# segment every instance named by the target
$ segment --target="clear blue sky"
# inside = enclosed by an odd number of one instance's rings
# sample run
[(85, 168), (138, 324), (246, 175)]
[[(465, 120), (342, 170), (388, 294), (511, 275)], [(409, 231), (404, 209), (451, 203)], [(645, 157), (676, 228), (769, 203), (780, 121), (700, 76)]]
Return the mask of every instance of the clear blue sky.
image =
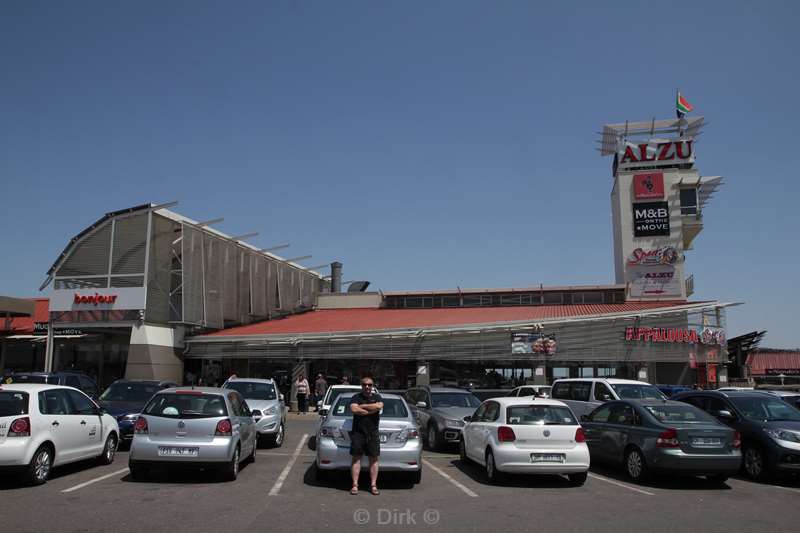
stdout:
[(695, 274), (696, 298), (747, 302), (728, 312), (729, 336), (767, 328), (766, 346), (799, 347), (797, 275), (800, 271), (797, 148), (800, 3), (794, 2), (441, 2), (287, 2), (5, 2), (0, 7), (0, 251), (0, 295), (35, 296), (48, 268), (70, 238), (106, 212), (146, 202), (181, 201), (175, 210), (194, 219), (226, 218), (218, 229), (233, 234), (261, 231), (251, 243), (264, 246), (292, 242), (288, 255), (314, 254), (307, 266), (342, 260), (346, 279), (367, 279), (382, 290), (613, 283), (613, 258), (609, 197), (611, 161), (595, 152), (596, 133), (605, 122), (674, 117), (674, 93), (677, 86), (709, 123), (696, 148), (698, 168), (705, 175), (724, 175), (727, 181), (705, 212), (705, 229), (687, 257), (687, 272)]

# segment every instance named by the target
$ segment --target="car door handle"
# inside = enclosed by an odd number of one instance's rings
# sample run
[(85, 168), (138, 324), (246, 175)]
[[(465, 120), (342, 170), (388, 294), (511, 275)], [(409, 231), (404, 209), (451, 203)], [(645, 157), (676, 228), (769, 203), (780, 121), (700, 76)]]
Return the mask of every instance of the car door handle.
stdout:
[(57, 421), (53, 421), (55, 422), (52, 422), (52, 426), (58, 426), (61, 424)]

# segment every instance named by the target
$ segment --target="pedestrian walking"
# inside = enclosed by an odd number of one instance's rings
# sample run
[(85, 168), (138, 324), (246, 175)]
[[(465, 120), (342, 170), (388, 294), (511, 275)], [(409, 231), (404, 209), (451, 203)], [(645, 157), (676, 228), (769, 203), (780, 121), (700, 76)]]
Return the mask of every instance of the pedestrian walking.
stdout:
[[(328, 387), (328, 383), (327, 382), (321, 373), (317, 375), (317, 379), (315, 382), (315, 398), (317, 402), (323, 400)], [(317, 406), (316, 410), (318, 411), (319, 407)]]
[(374, 390), (374, 378), (370, 375), (364, 375), (361, 380), (361, 391), (352, 396), (350, 407), (353, 417), (353, 428), (350, 434), (351, 445), (350, 449), (352, 486), (350, 493), (354, 495), (358, 494), (358, 483), (361, 467), (361, 461), (364, 454), (369, 457), (370, 494), (378, 495), (377, 481), (379, 469), (380, 441), (379, 432), (380, 412), (383, 407), (382, 397)]
[(348, 377), (344, 376), (343, 376), (341, 380), (341, 384), (344, 385), (349, 385), (349, 381)]
[(298, 412), (305, 414), (307, 411), (307, 398), (309, 391), (309, 386), (308, 382), (303, 374), (301, 373), (295, 382), (295, 386), (296, 394), (298, 405)]

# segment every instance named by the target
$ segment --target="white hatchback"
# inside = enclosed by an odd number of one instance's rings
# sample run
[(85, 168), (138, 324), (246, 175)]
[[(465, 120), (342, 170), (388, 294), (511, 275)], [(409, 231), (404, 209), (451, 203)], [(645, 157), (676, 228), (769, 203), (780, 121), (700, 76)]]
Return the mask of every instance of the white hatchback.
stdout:
[(461, 461), (472, 460), (484, 466), (489, 482), (497, 482), (502, 473), (567, 475), (572, 484), (583, 485), (588, 475), (590, 457), (583, 430), (573, 413), (564, 403), (550, 399), (501, 397), (484, 401), (471, 417), (465, 417), (465, 424), (460, 442)]
[(116, 418), (104, 413), (85, 393), (70, 387), (42, 384), (0, 384), (0, 469), (18, 470), (28, 483), (36, 485), (46, 483), (52, 467), (91, 458), (98, 458), (102, 464), (112, 464), (120, 435)]

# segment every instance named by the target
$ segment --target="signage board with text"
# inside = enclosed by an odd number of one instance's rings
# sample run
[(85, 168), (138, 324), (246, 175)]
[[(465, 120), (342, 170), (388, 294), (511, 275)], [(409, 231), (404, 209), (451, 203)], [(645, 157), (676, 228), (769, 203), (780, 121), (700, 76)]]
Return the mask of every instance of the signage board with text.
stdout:
[(667, 201), (661, 202), (643, 202), (633, 203), (632, 208), (633, 215), (634, 237), (665, 236), (670, 236), (670, 225), (669, 206)]

